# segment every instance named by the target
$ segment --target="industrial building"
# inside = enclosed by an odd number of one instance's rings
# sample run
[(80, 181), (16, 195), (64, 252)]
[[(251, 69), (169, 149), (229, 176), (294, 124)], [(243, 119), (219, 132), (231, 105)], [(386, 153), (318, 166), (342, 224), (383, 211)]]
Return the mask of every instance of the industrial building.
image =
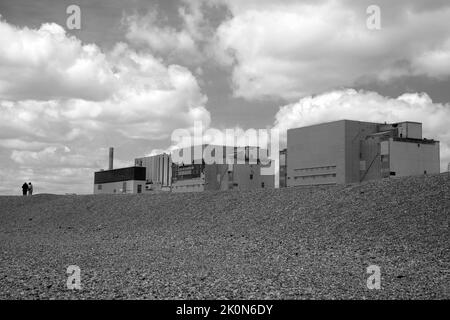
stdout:
[[(422, 138), (422, 124), (417, 122), (403, 122), (387, 124), (345, 120), (331, 122), (287, 130), (287, 148), (280, 151), (279, 186), (284, 187), (312, 185), (358, 183), (368, 180), (415, 175), (440, 173), (439, 141)], [(268, 152), (261, 152), (257, 147), (232, 147), (208, 145), (199, 145), (177, 150), (171, 154), (162, 154), (135, 159), (135, 166), (127, 168), (113, 169), (113, 148), (109, 154), (109, 170), (95, 171), (94, 184), (94, 193), (142, 193), (167, 191), (178, 192), (193, 192), (209, 190), (245, 190), (275, 187), (275, 175), (263, 175), (260, 169), (271, 166), (269, 161), (260, 157)], [(214, 161), (204, 156), (209, 154)]]
[[(167, 191), (178, 192), (192, 192), (208, 190), (248, 190), (258, 188), (274, 188), (274, 175), (262, 175), (260, 169), (271, 164), (263, 165), (259, 158), (259, 149), (255, 147), (234, 147), (203, 145), (176, 150), (181, 155), (190, 155), (188, 164), (181, 161), (174, 162), (171, 155), (165, 153), (157, 155), (139, 158), (135, 158), (135, 166), (127, 168), (113, 169), (113, 149), (110, 147), (109, 160), (109, 169), (95, 172), (94, 177), (94, 193), (150, 193)], [(203, 153), (208, 146), (212, 156), (215, 157), (215, 151), (221, 151), (216, 155), (221, 159), (213, 158), (219, 161), (211, 163), (211, 159), (205, 159)]]
[(94, 175), (94, 194), (102, 194), (125, 193), (142, 193), (145, 186), (145, 167), (127, 167), (129, 168), (124, 168), (98, 171)]
[(101, 170), (94, 173), (94, 194), (104, 194), (127, 193), (142, 193), (146, 182), (146, 167), (131, 167), (115, 169), (113, 168), (114, 154), (114, 149), (109, 147), (108, 170)]
[(262, 188), (274, 188), (274, 175), (261, 175), (261, 164), (248, 164), (194, 164), (177, 166), (174, 176), (172, 187), (172, 192), (189, 192), (211, 190), (248, 190)]
[[(171, 164), (170, 169), (165, 168), (170, 174), (170, 190), (173, 192), (195, 192), (209, 190), (246, 190), (258, 188), (274, 188), (274, 176), (261, 175), (261, 169), (262, 165), (258, 158), (259, 149), (255, 147), (232, 147), (208, 145), (200, 145), (202, 146), (190, 147), (178, 150), (180, 156), (189, 154), (188, 163), (171, 159), (167, 163)], [(216, 162), (212, 163), (203, 157), (206, 148), (210, 148), (205, 152), (210, 152), (212, 157), (216, 156), (215, 151), (221, 151), (217, 155), (220, 159), (216, 158)], [(140, 159), (137, 159), (136, 164), (141, 164)], [(141, 163), (145, 164), (145, 160)]]
[(287, 156), (286, 160), (287, 176), (287, 186), (352, 183), (384, 178), (393, 176), (398, 177), (413, 175), (440, 173), (439, 156), (439, 142), (422, 138), (422, 124), (415, 122), (404, 122), (389, 124), (385, 124), (345, 120), (337, 121), (287, 130)]
[(287, 187), (287, 150), (286, 148), (282, 150), (280, 150), (279, 161), (279, 186), (280, 188)]
[(146, 171), (145, 181), (145, 191), (155, 192), (160, 191), (170, 191), (172, 183), (172, 162), (170, 154), (163, 153), (163, 154), (139, 158), (135, 158), (135, 166), (141, 167), (145, 167)]

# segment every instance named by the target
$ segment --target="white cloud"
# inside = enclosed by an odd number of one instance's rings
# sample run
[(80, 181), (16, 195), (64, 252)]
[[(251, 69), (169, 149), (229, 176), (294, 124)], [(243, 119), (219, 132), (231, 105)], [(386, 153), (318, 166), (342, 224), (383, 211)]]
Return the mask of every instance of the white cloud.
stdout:
[(207, 2), (201, 1), (184, 1), (178, 10), (178, 15), (182, 23), (179, 28), (160, 23), (161, 20), (166, 21), (154, 10), (142, 15), (138, 13), (124, 17), (123, 22), (127, 29), (126, 37), (132, 44), (149, 49), (154, 54), (162, 58), (167, 61), (180, 61), (186, 65), (197, 65), (204, 61), (207, 57), (207, 53), (204, 47), (209, 42), (208, 35), (213, 33), (213, 31), (206, 22), (202, 8), (202, 6)]
[(170, 58), (179, 57), (184, 57), (184, 59), (196, 59), (200, 54), (195, 40), (187, 30), (176, 30), (175, 28), (167, 26), (159, 26), (156, 24), (157, 18), (155, 13), (151, 12), (144, 16), (134, 15), (126, 17), (124, 21), (128, 29), (126, 36), (128, 40), (135, 44), (148, 46), (154, 53)]
[[(27, 99), (33, 92), (28, 92), (25, 97), (16, 96), (14, 100), (0, 99), (0, 113), (2, 117), (2, 130), (0, 137), (10, 139), (18, 135), (25, 135), (48, 141), (72, 140), (78, 137), (91, 135), (101, 130), (110, 130), (111, 134), (119, 132), (124, 136), (148, 139), (167, 137), (174, 128), (188, 126), (195, 120), (210, 121), (209, 112), (205, 109), (206, 97), (201, 91), (196, 79), (188, 69), (177, 65), (166, 66), (152, 55), (134, 52), (126, 44), (120, 43), (112, 51), (105, 54), (100, 52), (106, 69), (114, 71), (114, 90), (100, 101), (83, 99), (78, 96), (55, 99), (44, 99), (39, 93)], [(67, 38), (61, 27), (51, 24), (37, 30), (22, 29), (6, 26), (17, 35), (11, 34), (10, 38), (19, 38), (24, 31), (28, 34), (23, 46), (28, 46), (27, 41), (33, 43), (48, 40), (42, 34), (42, 30), (55, 29), (61, 51), (69, 51), (74, 44), (78, 45), (79, 41)], [(34, 55), (32, 50), (24, 59), (40, 61), (37, 65), (27, 66), (31, 73), (39, 74), (42, 63), (44, 69), (51, 69), (61, 64), (60, 61), (65, 59), (64, 54), (51, 60), (40, 59), (39, 52)], [(52, 82), (44, 82), (45, 86), (57, 92), (61, 86), (74, 82), (74, 77), (57, 79), (61, 84), (55, 87)], [(87, 75), (99, 71), (92, 66), (98, 57), (94, 55), (85, 63), (89, 66)], [(11, 91), (19, 92), (29, 90), (27, 83), (18, 82), (13, 85), (20, 89)], [(0, 55), (0, 66), (14, 65), (14, 63)], [(83, 86), (96, 86), (80, 76), (77, 81)], [(109, 82), (101, 83), (100, 90), (108, 91)], [(9, 78), (0, 73), (1, 81), (8, 82)]]
[(56, 167), (76, 167), (89, 168), (102, 166), (91, 159), (86, 159), (86, 156), (78, 154), (72, 154), (63, 146), (50, 146), (39, 151), (13, 150), (11, 155), (11, 159), (20, 164), (30, 167), (42, 166), (55, 168)]
[[(47, 181), (49, 186), (54, 178), (49, 169), (54, 168), (63, 174), (84, 171), (84, 178), (76, 180), (78, 184), (73, 186), (71, 190), (86, 190), (86, 185), (90, 185), (92, 172), (104, 166), (105, 146), (125, 146), (132, 144), (143, 146), (151, 141), (168, 138), (174, 129), (192, 126), (196, 119), (210, 125), (210, 113), (205, 107), (207, 99), (201, 90), (194, 75), (186, 68), (175, 64), (167, 65), (150, 54), (136, 52), (123, 43), (118, 43), (111, 51), (103, 52), (94, 45), (83, 45), (78, 39), (68, 36), (61, 27), (55, 24), (46, 24), (38, 29), (18, 28), (0, 21), (0, 112), (1, 125), (0, 136), (0, 156), (5, 170), (23, 171), (32, 180)], [(12, 190), (22, 177), (11, 175), (12, 179), (2, 182)], [(117, 156), (116, 165), (122, 164), (121, 159)], [(128, 166), (133, 161), (128, 159)]]
[(0, 20), (0, 99), (38, 99), (77, 98), (93, 100), (100, 100), (110, 95), (116, 88), (116, 79), (105, 56), (95, 44), (82, 44), (80, 40), (68, 36), (62, 27), (54, 23), (43, 24), (39, 29), (19, 28)]
[(440, 46), (438, 48), (427, 51), (416, 57), (412, 61), (413, 69), (415, 74), (423, 74), (427, 75), (431, 77), (440, 78), (445, 78), (449, 76), (450, 72), (450, 38), (444, 43)]
[(33, 141), (29, 141), (18, 139), (0, 139), (0, 147), (3, 148), (7, 149), (26, 150), (39, 150), (43, 148), (50, 146), (48, 145), (50, 144), (41, 142)]
[(288, 129), (326, 122), (344, 119), (382, 123), (387, 122), (416, 121), (423, 123), (423, 134), (425, 138), (440, 140), (441, 170), (445, 170), (447, 165), (450, 161), (450, 128), (449, 124), (450, 114), (450, 104), (434, 103), (426, 93), (408, 93), (395, 98), (384, 97), (375, 92), (357, 91), (353, 89), (326, 92), (316, 96), (307, 96), (294, 103), (282, 106), (276, 115), (275, 125), (282, 133)]
[(450, 3), (441, 2), (435, 6), (402, 1), (400, 5), (381, 1), (382, 29), (378, 31), (369, 30), (366, 26), (366, 9), (369, 2), (329, 1), (227, 1), (233, 15), (230, 19), (221, 24), (216, 33), (215, 50), (218, 60), (233, 68), (232, 78), (235, 95), (249, 99), (259, 99), (272, 96), (294, 100), (302, 96), (345, 86), (353, 86), (362, 76), (370, 76), (384, 80), (403, 75), (416, 75), (420, 74), (443, 77), (449, 76), (448, 59), (450, 48), (446, 43), (450, 38), (448, 23), (450, 19)]

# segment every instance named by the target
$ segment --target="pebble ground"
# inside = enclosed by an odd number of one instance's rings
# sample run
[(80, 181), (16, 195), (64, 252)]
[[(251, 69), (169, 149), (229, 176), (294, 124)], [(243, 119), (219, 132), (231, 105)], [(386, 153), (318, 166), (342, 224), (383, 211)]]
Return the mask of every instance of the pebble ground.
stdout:
[[(448, 226), (450, 214), (450, 175), (444, 174), (431, 176), (384, 180), (355, 185), (316, 187), (301, 187), (272, 190), (213, 192), (183, 194), (62, 196), (41, 194), (30, 197), (0, 196), (0, 299), (450, 299), (450, 235)], [(68, 290), (66, 286), (68, 265), (78, 265), (81, 270), (81, 290)], [(367, 289), (368, 265), (378, 265), (381, 270), (381, 290)]]

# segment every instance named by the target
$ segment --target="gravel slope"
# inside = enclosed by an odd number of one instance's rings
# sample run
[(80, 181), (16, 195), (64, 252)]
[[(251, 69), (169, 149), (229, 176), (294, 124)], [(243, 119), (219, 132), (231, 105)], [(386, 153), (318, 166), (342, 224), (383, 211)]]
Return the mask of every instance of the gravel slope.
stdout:
[[(107, 298), (186, 299), (222, 298), (327, 299), (449, 299), (450, 237), (448, 226), (450, 211), (450, 175), (440, 175), (384, 180), (357, 185), (293, 188), (244, 192), (211, 192), (187, 194), (68, 196), (38, 195), (29, 198), (5, 196), (0, 197), (0, 299), (49, 299)], [(66, 267), (77, 264), (81, 269), (82, 291), (66, 290)], [(366, 267), (372, 264), (381, 266), (382, 290), (368, 290), (366, 286)]]

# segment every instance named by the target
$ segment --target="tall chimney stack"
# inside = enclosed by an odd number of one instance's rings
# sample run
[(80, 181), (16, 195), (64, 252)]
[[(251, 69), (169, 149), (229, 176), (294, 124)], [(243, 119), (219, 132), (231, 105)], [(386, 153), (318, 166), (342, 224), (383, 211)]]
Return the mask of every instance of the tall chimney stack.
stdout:
[(113, 170), (113, 165), (114, 153), (114, 149), (115, 148), (111, 147), (109, 149), (109, 170)]

